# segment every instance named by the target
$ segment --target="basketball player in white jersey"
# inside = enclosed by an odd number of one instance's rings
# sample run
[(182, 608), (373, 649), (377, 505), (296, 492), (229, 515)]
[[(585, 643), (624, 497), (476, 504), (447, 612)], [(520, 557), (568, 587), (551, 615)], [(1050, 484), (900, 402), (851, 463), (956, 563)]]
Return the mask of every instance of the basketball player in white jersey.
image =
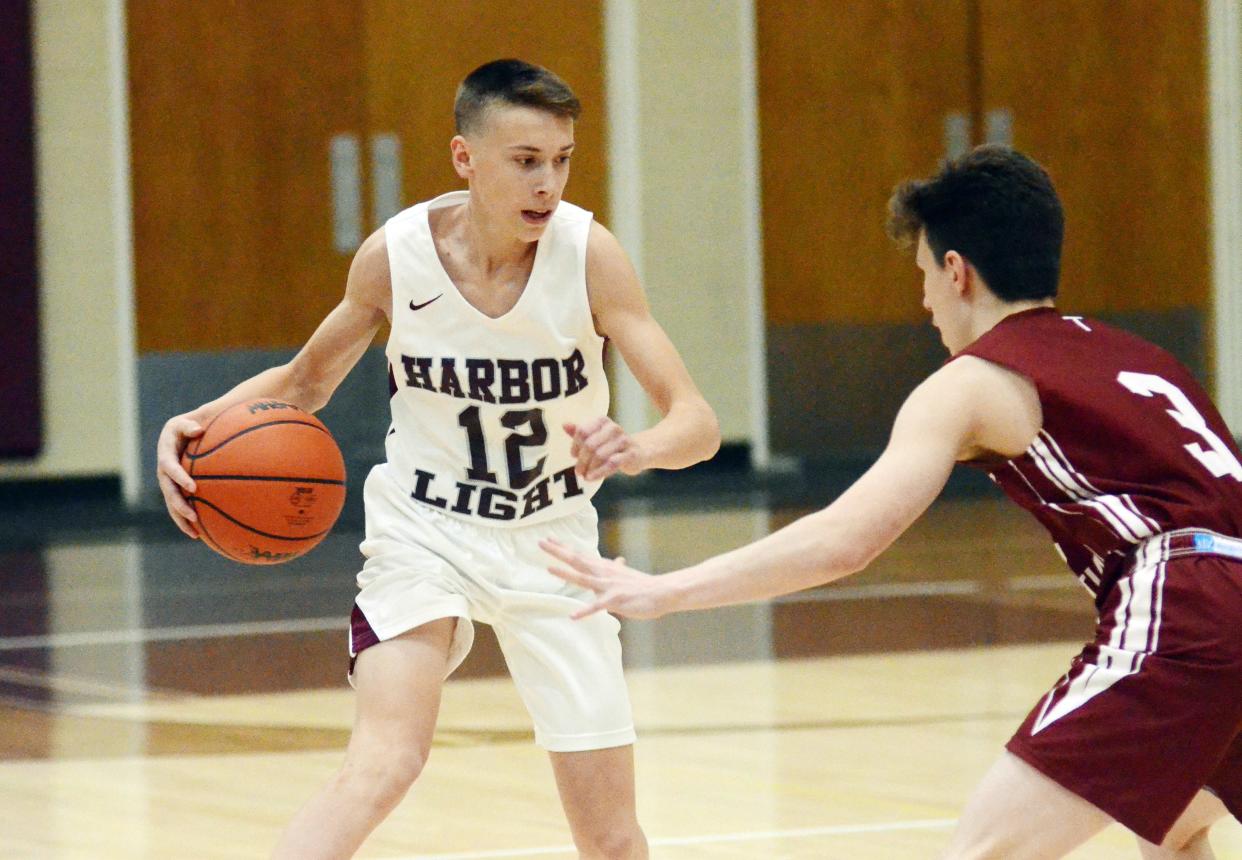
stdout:
[[(536, 541), (549, 535), (585, 554), (597, 553), (596, 515), (590, 497), (610, 474), (685, 467), (712, 456), (719, 446), (718, 424), (665, 333), (652, 318), (634, 271), (617, 240), (585, 211), (560, 199), (568, 177), (579, 105), (571, 90), (550, 71), (513, 59), (480, 66), (461, 83), (455, 106), (458, 134), (451, 140), (452, 165), (470, 187), (402, 211), (363, 243), (350, 270), (345, 296), (290, 363), (263, 372), (202, 407), (167, 421), (158, 444), (158, 478), (171, 517), (187, 535), (196, 536), (194, 514), (184, 497), (195, 485), (178, 464), (179, 451), (222, 409), (249, 398), (272, 396), (311, 411), (320, 409), (367, 348), (385, 318), (392, 324), (387, 349), (392, 419), (386, 440), (387, 462), (374, 467), (365, 485), (366, 533), (350, 636), (351, 679), (357, 690), (357, 717), (344, 765), (292, 820), (273, 856), (299, 860), (350, 857), (417, 779), (429, 754), (443, 681), (467, 655), (477, 620), (493, 625), (541, 746), (547, 749), (576, 846), (583, 858), (645, 858), (648, 846), (635, 814), (632, 717), (623, 676), (617, 622), (605, 614), (586, 626), (568, 620), (573, 608), (588, 605), (591, 594), (548, 575)], [(664, 418), (631, 436), (607, 417), (608, 393), (602, 360), (603, 339), (611, 339)]]

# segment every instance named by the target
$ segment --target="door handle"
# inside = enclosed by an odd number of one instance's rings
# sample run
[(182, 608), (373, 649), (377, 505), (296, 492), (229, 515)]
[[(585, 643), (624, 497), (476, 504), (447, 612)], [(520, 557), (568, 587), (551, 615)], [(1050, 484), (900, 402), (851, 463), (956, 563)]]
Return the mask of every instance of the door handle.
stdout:
[(950, 161), (965, 155), (971, 150), (971, 119), (968, 114), (961, 112), (951, 112), (945, 115), (943, 126), (944, 162)]
[(343, 133), (333, 136), (329, 145), (333, 246), (336, 251), (343, 254), (353, 254), (362, 243), (361, 151), (357, 135)]
[(1007, 147), (1013, 147), (1013, 114), (1011, 110), (1006, 108), (990, 110), (985, 116), (985, 141), (990, 144), (998, 144)]
[(374, 134), (371, 139), (372, 193), (372, 224), (377, 228), (402, 209), (402, 170), (400, 140), (395, 133)]

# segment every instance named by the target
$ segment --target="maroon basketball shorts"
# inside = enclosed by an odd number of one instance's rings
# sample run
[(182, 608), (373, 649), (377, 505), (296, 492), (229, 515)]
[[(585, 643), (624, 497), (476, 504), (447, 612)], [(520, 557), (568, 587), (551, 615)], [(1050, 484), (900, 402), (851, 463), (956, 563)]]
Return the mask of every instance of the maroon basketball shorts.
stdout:
[(1147, 840), (1159, 844), (1200, 788), (1216, 793), (1235, 816), (1242, 816), (1242, 559), (1225, 553), (1242, 552), (1242, 541), (1199, 532), (1182, 531), (1153, 537), (1140, 546), (1133, 567), (1112, 589), (1099, 615), (1096, 637), (1074, 660), (1069, 671), (1035, 707), (1006, 747), (1009, 751)]

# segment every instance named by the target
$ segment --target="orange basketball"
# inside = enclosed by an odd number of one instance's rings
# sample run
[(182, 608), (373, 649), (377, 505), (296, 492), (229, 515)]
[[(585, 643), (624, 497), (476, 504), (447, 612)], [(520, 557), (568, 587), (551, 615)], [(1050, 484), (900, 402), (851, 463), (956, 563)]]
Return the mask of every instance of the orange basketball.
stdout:
[(291, 404), (266, 398), (237, 404), (220, 413), (197, 439), (191, 440), (181, 458), (182, 465), (196, 482), (196, 492), (188, 498), (198, 517), (198, 531), (210, 548), (231, 559), (248, 564), (273, 564), (287, 561), (308, 552), (326, 536), (340, 514), (345, 498), (345, 466), (340, 450), (326, 427), (316, 417)]

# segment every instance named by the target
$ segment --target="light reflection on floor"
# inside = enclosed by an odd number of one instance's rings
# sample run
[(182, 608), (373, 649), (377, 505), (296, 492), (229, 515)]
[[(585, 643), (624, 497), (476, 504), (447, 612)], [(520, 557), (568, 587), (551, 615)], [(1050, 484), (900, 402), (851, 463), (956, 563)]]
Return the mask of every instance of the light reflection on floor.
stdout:
[[(200, 695), (330, 687), (342, 683), (344, 620), (352, 603), (360, 534), (341, 529), (305, 558), (275, 567), (241, 567), (187, 540), (52, 545), (39, 550), (0, 551), (0, 565), (8, 572), (0, 586), (0, 697), (29, 705), (104, 700), (136, 701), (150, 695), (192, 693)], [(624, 643), (630, 667), (1072, 639), (1088, 634), (1093, 611), (1038, 530), (992, 499), (942, 502), (869, 570), (835, 585), (760, 605), (626, 624)], [(739, 545), (791, 520), (803, 512), (750, 510), (654, 513), (646, 502), (601, 524), (602, 547), (606, 554), (623, 554), (634, 564), (665, 571)], [(460, 673), (463, 678), (504, 672), (494, 641), (483, 629), (480, 644)]]
[[(7, 572), (0, 586), (0, 699), (13, 722), (38, 723), (29, 713), (18, 719), (10, 709), (50, 712), (64, 705), (141, 701), (188, 694), (203, 696), (334, 688), (344, 684), (344, 623), (353, 599), (360, 533), (342, 527), (308, 556), (281, 566), (243, 568), (188, 540), (100, 539), (0, 552), (0, 566)], [(1076, 639), (1087, 636), (1093, 611), (1037, 529), (992, 497), (942, 501), (870, 569), (843, 582), (765, 604), (624, 624), (624, 647), (630, 668)], [(601, 523), (602, 550), (653, 570), (667, 570), (740, 545), (797, 518), (805, 509), (762, 510), (662, 511), (659, 503), (640, 499)], [(503, 675), (503, 660), (488, 628), (480, 625), (476, 647), (457, 678)], [(9, 739), (7, 754), (38, 755), (39, 743)]]

